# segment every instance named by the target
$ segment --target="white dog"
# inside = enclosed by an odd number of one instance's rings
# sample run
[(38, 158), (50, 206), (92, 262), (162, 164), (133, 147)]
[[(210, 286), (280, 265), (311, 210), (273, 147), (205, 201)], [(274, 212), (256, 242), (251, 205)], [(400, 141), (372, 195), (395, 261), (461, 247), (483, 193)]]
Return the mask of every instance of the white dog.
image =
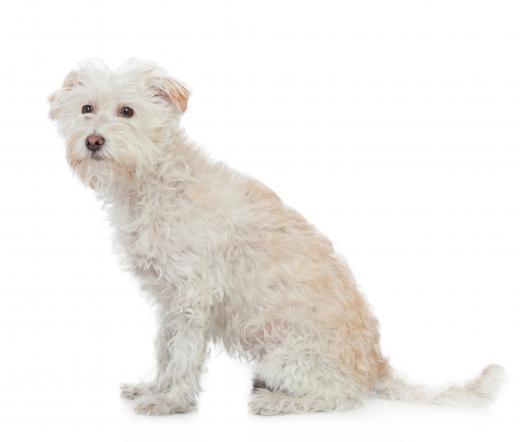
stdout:
[(152, 63), (130, 61), (114, 72), (97, 62), (87, 62), (67, 76), (61, 88), (50, 96), (50, 117), (58, 122), (60, 132), (65, 136), (67, 162), (83, 182), (92, 188), (108, 208), (122, 256), (158, 308), (160, 323), (156, 344), (158, 368), (156, 378), (148, 384), (122, 385), (122, 396), (137, 400), (136, 412), (155, 415), (189, 411), (195, 406), (200, 389), (200, 378), (210, 341), (221, 343), (229, 353), (254, 361), (254, 386), (249, 409), (255, 414), (274, 414), (349, 409), (358, 406), (371, 395), (415, 402), (481, 404), (491, 403), (503, 379), (503, 367), (490, 365), (479, 376), (462, 386), (453, 386), (436, 392), (422, 387), (409, 385), (395, 375), (380, 351), (378, 324), (346, 265), (326, 238), (316, 231), (299, 213), (285, 205), (270, 189), (258, 182), (206, 157), (178, 126), (189, 97), (188, 89)]

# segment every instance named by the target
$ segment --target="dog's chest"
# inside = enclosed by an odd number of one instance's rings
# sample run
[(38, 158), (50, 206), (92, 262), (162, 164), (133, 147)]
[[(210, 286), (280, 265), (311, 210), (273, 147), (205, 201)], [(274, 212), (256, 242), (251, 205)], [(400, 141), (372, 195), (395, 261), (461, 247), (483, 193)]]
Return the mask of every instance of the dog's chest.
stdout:
[(133, 270), (141, 274), (147, 274), (148, 272), (156, 276), (162, 274), (168, 262), (168, 257), (174, 258), (173, 253), (169, 253), (169, 238), (165, 237), (161, 230), (153, 225), (145, 225), (137, 226), (128, 233), (122, 241), (125, 246), (125, 250), (133, 265)]
[(157, 297), (171, 296), (172, 291), (205, 291), (216, 292), (220, 297), (225, 284), (226, 272), (215, 270), (225, 268), (225, 253), (230, 237), (228, 224), (224, 223), (217, 210), (205, 210), (192, 202), (190, 204), (163, 194), (162, 199), (147, 199), (145, 203), (124, 207), (113, 213), (113, 223), (116, 229), (117, 246), (120, 250), (126, 265), (139, 279), (144, 289)]
[(156, 211), (145, 210), (141, 211), (132, 211), (128, 209), (118, 215), (115, 222), (117, 243), (130, 270), (148, 284), (173, 283), (189, 271), (187, 263), (193, 262), (196, 255), (193, 246), (183, 233), (182, 225), (178, 225), (171, 219)]

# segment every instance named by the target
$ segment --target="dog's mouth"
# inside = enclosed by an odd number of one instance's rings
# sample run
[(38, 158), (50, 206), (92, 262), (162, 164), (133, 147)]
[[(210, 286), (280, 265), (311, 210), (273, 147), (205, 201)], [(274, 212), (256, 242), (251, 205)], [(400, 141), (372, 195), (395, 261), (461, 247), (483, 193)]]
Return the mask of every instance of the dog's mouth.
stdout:
[(103, 160), (105, 158), (98, 152), (91, 152), (90, 154), (90, 158), (94, 160), (99, 161)]

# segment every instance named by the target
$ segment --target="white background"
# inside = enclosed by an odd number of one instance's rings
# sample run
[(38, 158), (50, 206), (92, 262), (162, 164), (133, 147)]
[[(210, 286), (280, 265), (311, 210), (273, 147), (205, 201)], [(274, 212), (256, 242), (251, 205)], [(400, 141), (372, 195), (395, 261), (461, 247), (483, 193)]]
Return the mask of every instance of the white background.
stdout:
[[(61, 1), (20, 1), (0, 5), (0, 209), (0, 438), (5, 441), (350, 441), (520, 440), (519, 274), (520, 254), (520, 9), (517, 1), (255, 1)], [(246, 407), (251, 380), (248, 367), (216, 350), (211, 354), (198, 413), (157, 418), (134, 415), (130, 403), (119, 399), (118, 382), (145, 379), (152, 374), (154, 319), (132, 276), (119, 271), (106, 218), (94, 195), (73, 178), (64, 159), (64, 146), (47, 116), (46, 98), (75, 64), (87, 57), (99, 57), (114, 67), (130, 57), (153, 59), (190, 85), (193, 93), (183, 125), (212, 156), (262, 180), (328, 235), (348, 261), (381, 322), (383, 349), (395, 366), (416, 381), (433, 384), (467, 379), (491, 361), (505, 365), (510, 377), (495, 405), (485, 410), (445, 408), (376, 401), (352, 412), (267, 418), (249, 416)]]

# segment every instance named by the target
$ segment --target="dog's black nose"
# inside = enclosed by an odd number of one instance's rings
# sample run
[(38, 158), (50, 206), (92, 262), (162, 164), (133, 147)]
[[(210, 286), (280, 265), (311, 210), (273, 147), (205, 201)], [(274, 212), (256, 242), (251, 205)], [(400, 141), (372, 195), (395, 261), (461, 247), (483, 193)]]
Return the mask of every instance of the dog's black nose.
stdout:
[(100, 150), (105, 141), (105, 139), (101, 136), (97, 134), (93, 134), (86, 137), (85, 144), (87, 148), (88, 149), (93, 152)]

